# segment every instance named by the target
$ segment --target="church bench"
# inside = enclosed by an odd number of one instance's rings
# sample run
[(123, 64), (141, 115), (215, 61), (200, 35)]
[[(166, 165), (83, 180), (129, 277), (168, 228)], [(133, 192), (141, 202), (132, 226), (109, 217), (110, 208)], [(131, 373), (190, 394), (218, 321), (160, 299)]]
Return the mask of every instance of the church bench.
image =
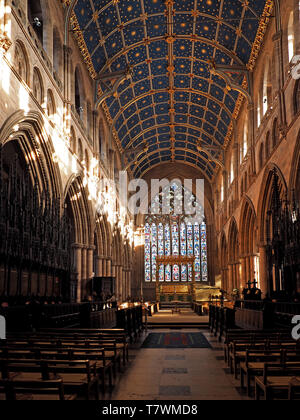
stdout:
[(33, 381), (12, 380), (14, 381), (6, 380), (0, 380), (0, 393), (4, 393), (7, 401), (26, 400), (62, 400), (60, 401), (68, 400), (74, 400), (78, 397), (76, 394), (70, 395), (65, 394), (63, 382), (62, 380), (45, 381), (39, 380)]
[(263, 371), (263, 376), (255, 376), (255, 399), (259, 400), (262, 394), (265, 400), (272, 400), (276, 396), (281, 398), (279, 399), (288, 399), (289, 397), (290, 384), (294, 379), (294, 377), (297, 377), (297, 380), (300, 380), (300, 363), (289, 366), (286, 364), (279, 365), (277, 364), (269, 364), (265, 363)]
[[(241, 388), (244, 389), (244, 378), (246, 375), (246, 383), (247, 393), (249, 397), (251, 393), (251, 380), (257, 376), (263, 376), (264, 366), (267, 359), (268, 363), (273, 362), (275, 367), (277, 362), (279, 367), (282, 362), (281, 357), (274, 357), (273, 361), (272, 358), (268, 357), (265, 361), (255, 362), (249, 362), (247, 366), (246, 363), (241, 363)], [(298, 361), (290, 362), (286, 362), (285, 365), (287, 368), (291, 368), (299, 366), (300, 362), (300, 358)]]
[(291, 341), (291, 337), (290, 332), (285, 331), (277, 332), (272, 331), (268, 330), (264, 331), (242, 330), (234, 330), (232, 331), (228, 331), (225, 338), (224, 343), (224, 358), (226, 362), (229, 362), (229, 350), (230, 346), (233, 341), (238, 342), (245, 342), (254, 343), (266, 340), (269, 340), (273, 342)]
[(99, 347), (104, 348), (106, 357), (112, 361), (114, 366), (114, 375), (116, 378), (116, 367), (118, 366), (120, 372), (121, 370), (121, 357), (123, 352), (122, 345), (121, 346), (114, 340), (105, 340), (100, 337), (96, 340), (83, 339), (74, 339), (70, 337), (55, 339), (53, 335), (53, 338), (47, 339), (46, 338), (42, 339), (37, 337), (28, 339), (17, 340), (17, 341), (10, 339), (11, 340), (6, 340), (6, 344), (10, 346), (27, 346), (36, 347), (40, 348), (53, 346), (53, 348), (72, 347), (80, 346), (83, 348), (94, 348), (96, 351)]
[(44, 360), (34, 359), (30, 360), (26, 359), (1, 359), (0, 363), (2, 375), (2, 379), (15, 380), (43, 380), (62, 379), (66, 393), (79, 394), (82, 392), (89, 400), (91, 390), (94, 389), (96, 399), (99, 399), (99, 387), (97, 371), (97, 365), (96, 361), (91, 362), (90, 360)]
[[(48, 345), (41, 346), (37, 345), (33, 347), (28, 347), (22, 348), (18, 346), (16, 347), (4, 347), (0, 348), (0, 358), (4, 358), (9, 359), (13, 358), (40, 359), (47, 360), (51, 359), (64, 360), (78, 360), (85, 359), (92, 360), (97, 362), (97, 371), (101, 379), (103, 393), (105, 393), (105, 384), (106, 376), (108, 375), (109, 384), (112, 388), (112, 374), (113, 372), (116, 379), (116, 363), (118, 363), (120, 369), (120, 353), (116, 353), (115, 348), (116, 347), (100, 348), (98, 343), (96, 347), (87, 347), (84, 345), (73, 345), (73, 348), (69, 342), (68, 345), (59, 347), (54, 343), (48, 343)], [(116, 354), (119, 356), (116, 360)], [(112, 348), (113, 351), (109, 351)]]
[(278, 353), (270, 351), (257, 351), (247, 350), (246, 353), (245, 361), (240, 363), (240, 375), (241, 389), (245, 388), (244, 380), (246, 376), (246, 383), (247, 393), (250, 397), (251, 378), (256, 376), (261, 375), (263, 371), (265, 362), (269, 362), (276, 363), (274, 362), (282, 363), (284, 360), (284, 351), (282, 350)]
[(297, 347), (294, 341), (290, 342), (275, 343), (271, 343), (268, 341), (264, 342), (252, 343), (237, 343), (233, 342), (230, 347), (229, 354), (229, 366), (231, 371), (237, 379), (238, 368), (239, 364), (246, 359), (247, 351), (251, 350), (254, 351), (263, 351), (267, 352), (271, 351), (276, 355), (286, 348), (292, 351), (296, 352)]
[(37, 333), (26, 333), (14, 334), (8, 335), (7, 340), (15, 340), (20, 339), (20, 342), (25, 339), (33, 340), (37, 338), (52, 338), (50, 337), (59, 338), (66, 338), (71, 337), (75, 340), (79, 341), (88, 339), (91, 340), (115, 340), (116, 342), (117, 349), (123, 351), (123, 365), (125, 366), (129, 359), (129, 348), (125, 331), (120, 329), (106, 329), (86, 330), (82, 329), (72, 330), (68, 329), (58, 330), (46, 329), (48, 330), (43, 330)]
[(10, 381), (6, 380), (4, 381), (0, 381), (0, 393), (4, 393), (7, 401), (26, 400), (39, 400), (37, 401), (46, 400), (59, 400), (63, 401), (68, 400), (68, 401), (77, 399), (77, 394), (71, 394), (69, 395), (65, 394), (62, 380), (46, 381), (39, 380), (33, 381)]
[(265, 342), (255, 343), (245, 343), (238, 345), (237, 343), (233, 342), (230, 346), (229, 350), (228, 359), (230, 370), (231, 373), (234, 374), (235, 378), (237, 378), (238, 368), (239, 364), (246, 359), (246, 357), (247, 351), (252, 350), (252, 351), (263, 352), (267, 350), (267, 347)]

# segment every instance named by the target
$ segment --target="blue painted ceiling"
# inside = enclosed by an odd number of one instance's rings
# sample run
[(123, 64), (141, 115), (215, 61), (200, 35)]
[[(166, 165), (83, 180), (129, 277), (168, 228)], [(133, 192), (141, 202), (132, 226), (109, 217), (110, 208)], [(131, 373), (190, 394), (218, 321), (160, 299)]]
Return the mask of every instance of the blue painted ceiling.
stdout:
[(259, 18), (264, 10), (267, 0), (113, 0), (78, 0), (75, 10), (76, 15), (96, 73), (113, 72), (126, 69), (127, 65), (133, 66), (133, 77), (119, 87), (117, 95), (110, 97), (106, 102), (123, 150), (134, 148), (142, 144), (149, 145), (148, 152), (141, 155), (136, 164), (132, 164), (131, 169), (136, 177), (140, 177), (150, 168), (162, 162), (177, 161), (189, 164), (201, 169), (211, 181), (218, 166), (203, 152), (199, 152), (197, 146), (203, 147), (210, 151), (212, 157), (220, 157), (237, 102), (238, 92), (226, 89), (225, 81), (209, 71), (209, 59), (220, 65), (248, 65), (260, 22)]

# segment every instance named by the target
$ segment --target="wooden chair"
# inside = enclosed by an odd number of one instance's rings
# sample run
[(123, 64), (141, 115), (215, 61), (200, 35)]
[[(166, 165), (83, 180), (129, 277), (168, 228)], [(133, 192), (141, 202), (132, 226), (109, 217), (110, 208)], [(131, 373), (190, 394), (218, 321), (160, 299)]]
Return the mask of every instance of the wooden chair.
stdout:
[(265, 364), (264, 367), (263, 376), (255, 376), (255, 399), (259, 401), (261, 394), (263, 394), (265, 400), (273, 400), (276, 394), (282, 398), (280, 399), (288, 399), (291, 380), (292, 377), (300, 375), (300, 363), (292, 366), (288, 366), (285, 364), (280, 365), (276, 364)]
[(247, 395), (250, 396), (251, 394), (251, 380), (256, 376), (262, 375), (263, 373), (265, 363), (268, 362), (274, 363), (276, 362), (279, 364), (284, 361), (284, 351), (282, 350), (277, 353), (270, 351), (256, 351), (246, 350), (246, 360), (240, 364), (240, 377), (241, 389), (245, 389), (245, 376), (246, 378), (246, 383)]

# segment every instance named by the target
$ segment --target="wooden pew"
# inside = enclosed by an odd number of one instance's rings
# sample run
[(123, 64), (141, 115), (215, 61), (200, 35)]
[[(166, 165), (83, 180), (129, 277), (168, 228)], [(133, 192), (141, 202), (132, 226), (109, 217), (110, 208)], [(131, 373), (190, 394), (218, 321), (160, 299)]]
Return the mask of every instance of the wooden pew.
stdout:
[(58, 348), (71, 347), (92, 348), (96, 351), (98, 349), (102, 352), (103, 348), (105, 358), (111, 361), (113, 365), (114, 373), (115, 378), (116, 376), (116, 368), (118, 367), (121, 372), (121, 364), (122, 348), (119, 348), (118, 343), (114, 339), (105, 340), (100, 336), (96, 339), (85, 339), (82, 337), (78, 337), (74, 338), (70, 336), (60, 337), (59, 339), (55, 339), (54, 336), (50, 336), (50, 338), (37, 337), (25, 338), (15, 340), (11, 338), (6, 340), (6, 345), (11, 347), (26, 346), (41, 348), (51, 348), (49, 347)]
[(228, 330), (226, 334), (224, 342), (224, 358), (226, 362), (229, 362), (229, 350), (230, 346), (233, 341), (238, 342), (247, 342), (254, 343), (259, 341), (270, 340), (280, 342), (287, 340), (291, 341), (291, 337), (290, 332), (284, 331), (264, 330), (265, 331), (243, 330)]
[(98, 400), (99, 398), (97, 367), (96, 362), (92, 362), (88, 360), (49, 360), (8, 359), (10, 360), (0, 359), (0, 364), (3, 380), (17, 379), (18, 380), (44, 380), (48, 381), (54, 379), (62, 379), (66, 393), (79, 394), (83, 391), (84, 394), (88, 400), (90, 397), (91, 390), (94, 389), (96, 399)]
[(276, 357), (283, 349), (289, 349), (295, 352), (297, 351), (297, 346), (294, 340), (289, 341), (285, 342), (277, 342), (277, 339), (273, 342), (269, 340), (254, 342), (250, 343), (246, 342), (232, 342), (229, 351), (229, 363), (231, 371), (237, 379), (238, 367), (242, 361), (246, 361), (246, 355), (248, 350), (252, 350), (254, 351), (258, 350), (263, 351), (272, 351)]
[(63, 381), (61, 380), (46, 381), (38, 380), (34, 381), (8, 380), (2, 380), (0, 383), (0, 393), (4, 393), (7, 401), (26, 400), (74, 400), (77, 398), (77, 394), (70, 395), (66, 395), (64, 389)]
[(113, 369), (113, 362), (107, 358), (105, 353), (105, 349), (98, 346), (96, 348), (92, 348), (78, 345), (73, 347), (65, 346), (67, 347), (58, 347), (54, 344), (49, 343), (49, 345), (28, 347), (22, 348), (18, 346), (16, 347), (4, 347), (0, 348), (0, 358), (5, 359), (25, 359), (48, 360), (58, 360), (73, 361), (85, 359), (95, 361), (98, 374), (101, 380), (103, 395), (106, 391), (106, 377), (108, 376), (109, 385), (111, 389), (113, 385), (112, 379)]

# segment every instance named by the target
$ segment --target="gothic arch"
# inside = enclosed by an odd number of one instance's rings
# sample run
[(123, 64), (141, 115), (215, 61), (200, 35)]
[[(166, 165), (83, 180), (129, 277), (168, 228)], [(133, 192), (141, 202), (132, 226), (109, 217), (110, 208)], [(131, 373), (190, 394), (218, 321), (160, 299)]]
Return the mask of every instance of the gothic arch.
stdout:
[(296, 198), (300, 199), (300, 131), (297, 138), (296, 144), (293, 155), (293, 160), (291, 166), (291, 172), (289, 184), (289, 190), (290, 194), (294, 189), (296, 196)]
[(44, 87), (43, 80), (41, 74), (41, 73), (38, 67), (34, 67), (33, 72), (33, 79), (32, 88), (33, 94), (37, 101), (38, 101), (39, 105), (43, 105), (45, 99), (44, 96)]
[(54, 197), (58, 198), (62, 196), (62, 183), (58, 164), (53, 162), (53, 156), (55, 152), (52, 142), (45, 130), (43, 118), (41, 114), (33, 111), (25, 114), (21, 109), (8, 118), (0, 130), (0, 144), (4, 145), (11, 140), (17, 140), (30, 166), (32, 172), (32, 176), (38, 180), (41, 191), (46, 189)]
[(122, 257), (123, 259), (122, 252), (122, 239), (120, 230), (118, 229), (119, 228), (115, 229), (112, 240), (112, 256), (113, 264), (118, 265), (122, 265)]
[(242, 204), (240, 224), (240, 245), (241, 243), (240, 249), (241, 255), (252, 254), (255, 252), (256, 236), (256, 214), (254, 206), (250, 198), (245, 196)]
[(273, 170), (276, 169), (279, 180), (280, 195), (283, 199), (285, 193), (287, 190), (287, 185), (284, 177), (281, 171), (277, 165), (273, 164), (269, 164), (266, 168), (264, 173), (259, 199), (259, 204), (257, 213), (258, 233), (258, 239), (261, 244), (265, 244), (267, 236), (267, 228), (268, 212), (270, 209), (272, 197), (272, 188), (273, 174)]
[(236, 221), (234, 217), (232, 217), (229, 228), (228, 237), (228, 252), (229, 274), (229, 290), (239, 289), (239, 269), (240, 259), (239, 261), (240, 256), (239, 247), (239, 237), (238, 226)]
[(85, 99), (85, 93), (83, 79), (81, 68), (78, 64), (75, 69), (74, 80), (74, 99), (75, 109), (78, 115), (82, 118), (84, 113)]
[(238, 260), (239, 256), (239, 239), (238, 226), (236, 221), (234, 217), (232, 217), (230, 224), (228, 236), (228, 244), (229, 244), (228, 248), (228, 252), (229, 262), (235, 262)]
[(94, 230), (92, 224), (92, 220), (91, 216), (92, 212), (90, 208), (90, 204), (88, 200), (88, 193), (83, 185), (82, 176), (74, 174), (69, 180), (65, 189), (64, 200), (69, 210), (69, 214), (72, 213), (73, 217), (74, 228), (75, 232), (74, 237), (76, 243), (85, 245), (89, 246), (94, 242), (93, 235)]
[(72, 152), (72, 153), (76, 153), (76, 134), (73, 126), (71, 126), (70, 133), (70, 148)]
[(14, 67), (17, 73), (22, 80), (29, 86), (30, 84), (30, 68), (28, 56), (26, 49), (22, 41), (18, 40), (17, 40), (15, 44), (14, 61)]

